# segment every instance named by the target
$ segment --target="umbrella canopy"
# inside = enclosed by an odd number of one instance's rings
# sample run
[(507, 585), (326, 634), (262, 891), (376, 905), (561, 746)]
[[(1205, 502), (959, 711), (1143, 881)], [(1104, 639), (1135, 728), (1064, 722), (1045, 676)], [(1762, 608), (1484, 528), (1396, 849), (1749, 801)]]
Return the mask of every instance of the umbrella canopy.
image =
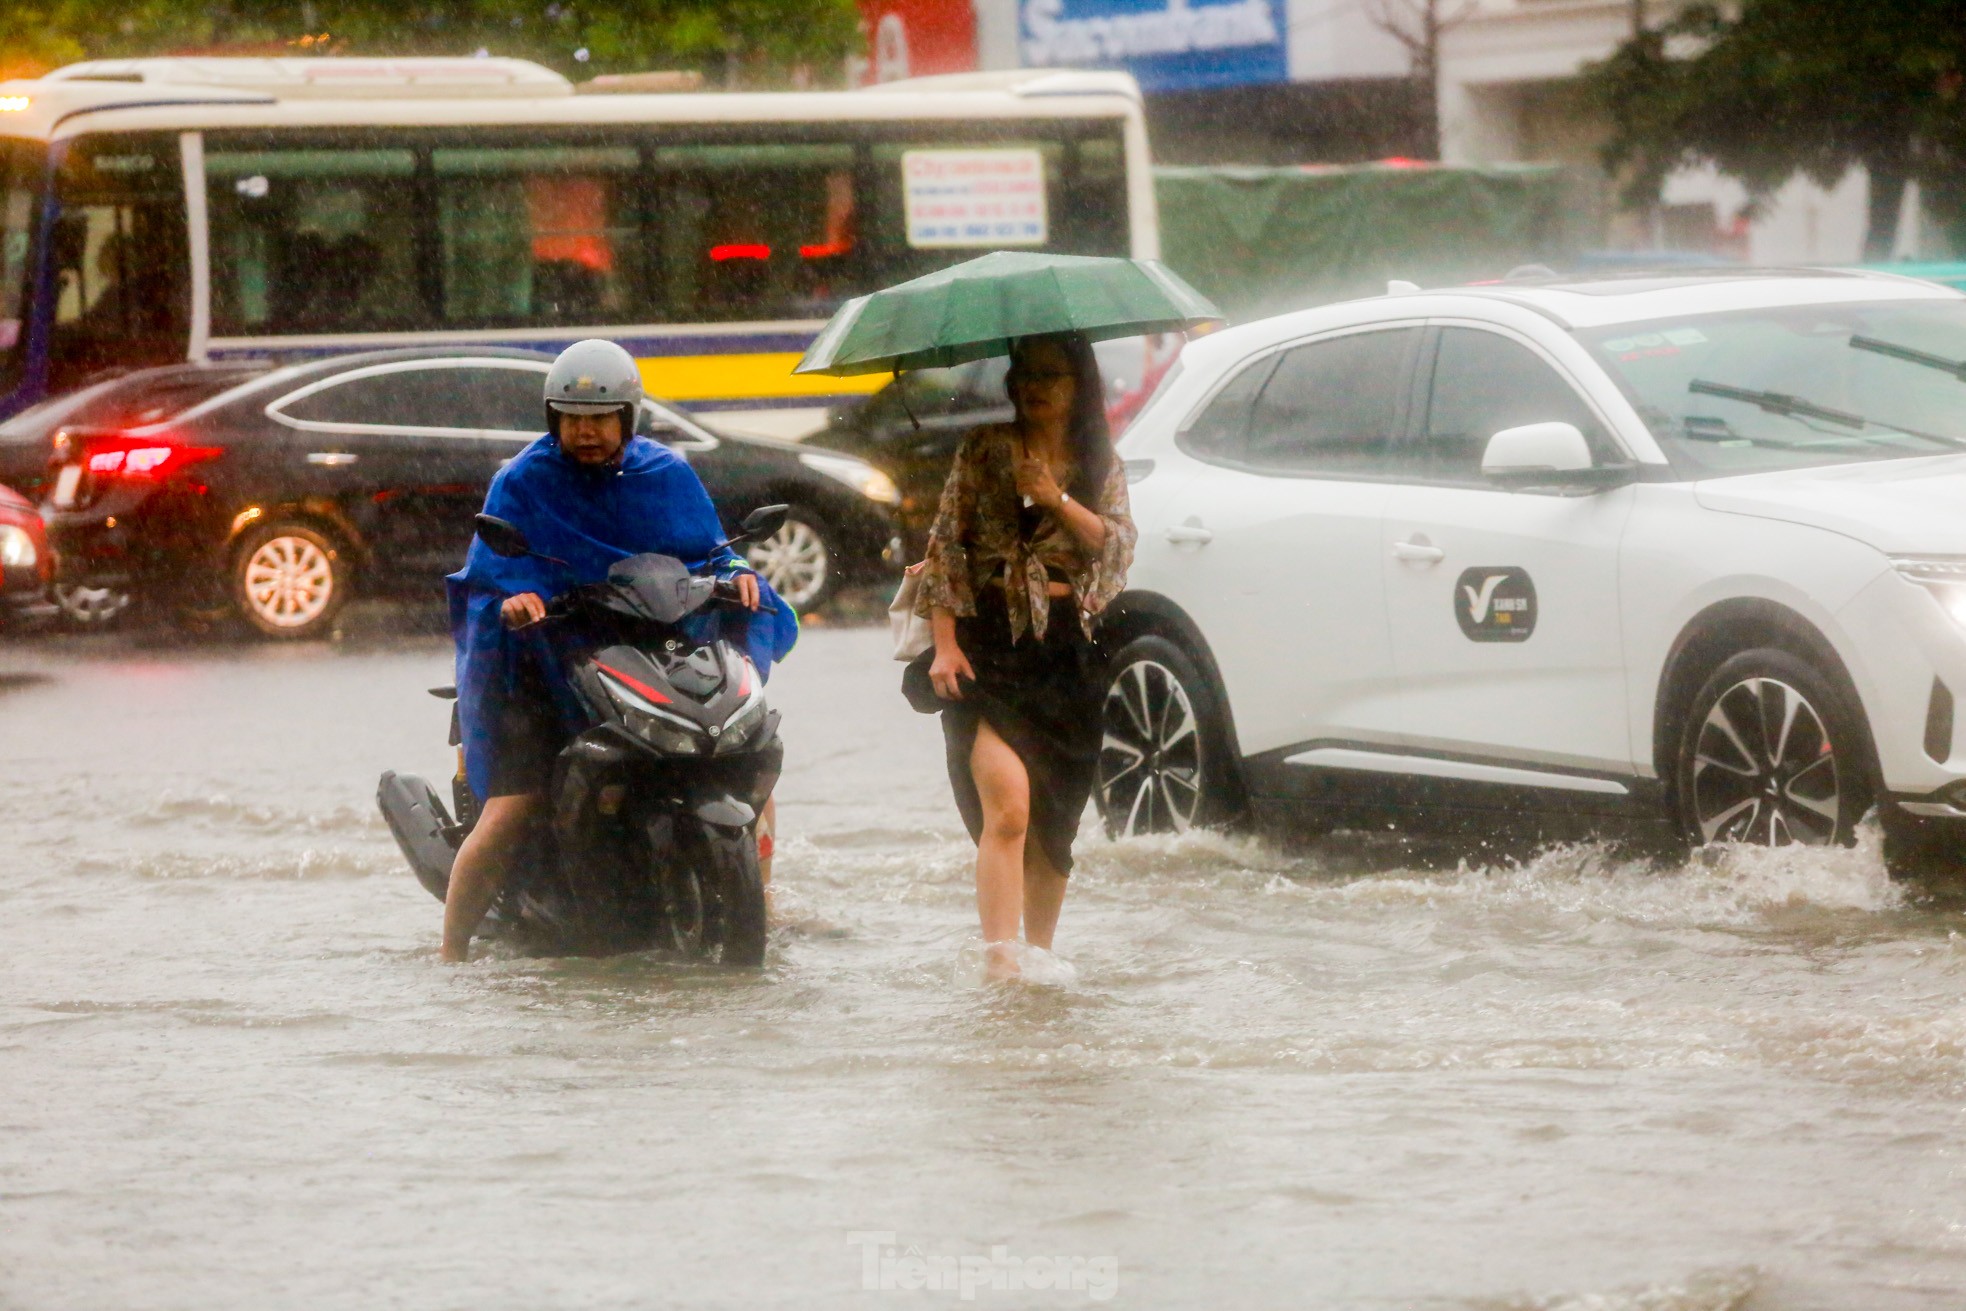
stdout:
[(1209, 300), (1155, 260), (997, 252), (850, 301), (837, 310), (793, 372), (847, 375), (953, 365), (1009, 352), (1012, 340), (1029, 335), (1075, 331), (1095, 340), (1186, 329), (1225, 318)]

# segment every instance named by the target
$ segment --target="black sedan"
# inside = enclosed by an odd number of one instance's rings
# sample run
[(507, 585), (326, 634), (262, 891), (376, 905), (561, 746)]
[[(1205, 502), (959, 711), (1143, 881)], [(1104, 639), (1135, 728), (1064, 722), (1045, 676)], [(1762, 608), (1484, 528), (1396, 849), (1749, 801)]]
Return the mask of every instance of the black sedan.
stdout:
[[(193, 616), (232, 613), (266, 637), (303, 638), (323, 634), (355, 591), (430, 593), (461, 561), (489, 481), (542, 428), (543, 381), (551, 356), (516, 350), (433, 348), (344, 356), (285, 366), (167, 366), (103, 383), (93, 402), (42, 407), (39, 421), (52, 458), (44, 488), (61, 592), (70, 598), (131, 592)], [(844, 581), (885, 571), (893, 554), (893, 482), (865, 462), (833, 450), (714, 433), (677, 410), (647, 400), (637, 430), (685, 453), (729, 526), (762, 503), (788, 502), (794, 510), (778, 535), (749, 549), (755, 565), (802, 610), (821, 604)], [(18, 419), (4, 427), (13, 444), (33, 444)]]

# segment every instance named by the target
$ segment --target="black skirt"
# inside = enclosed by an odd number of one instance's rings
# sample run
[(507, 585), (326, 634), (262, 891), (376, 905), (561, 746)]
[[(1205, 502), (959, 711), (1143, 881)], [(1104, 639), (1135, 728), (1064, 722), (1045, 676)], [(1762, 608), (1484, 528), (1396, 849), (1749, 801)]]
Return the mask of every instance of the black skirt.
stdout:
[(1024, 762), (1030, 785), (1030, 837), (1037, 841), (1053, 868), (1065, 875), (1072, 869), (1072, 845), (1093, 785), (1101, 735), (1102, 665), (1096, 644), (1085, 638), (1073, 597), (1052, 598), (1044, 639), (1030, 635), (1013, 644), (1003, 594), (997, 586), (980, 589), (976, 616), (957, 618), (956, 639), (977, 677), (959, 703), (937, 698), (928, 677), (934, 649), (913, 660), (904, 673), (903, 690), (916, 710), (942, 714), (947, 767), (958, 808), (973, 840), (981, 839), (983, 810), (969, 767), (978, 723), (986, 720)]

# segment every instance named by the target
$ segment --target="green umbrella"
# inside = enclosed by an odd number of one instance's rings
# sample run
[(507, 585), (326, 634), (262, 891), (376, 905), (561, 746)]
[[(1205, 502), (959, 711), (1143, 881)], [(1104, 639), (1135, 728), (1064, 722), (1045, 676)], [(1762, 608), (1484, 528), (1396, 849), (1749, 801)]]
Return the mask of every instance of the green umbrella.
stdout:
[(1014, 338), (1075, 330), (1094, 340), (1180, 330), (1225, 319), (1212, 303), (1156, 260), (997, 252), (849, 301), (838, 310), (807, 351), (793, 372), (847, 375), (937, 367), (1008, 353)]

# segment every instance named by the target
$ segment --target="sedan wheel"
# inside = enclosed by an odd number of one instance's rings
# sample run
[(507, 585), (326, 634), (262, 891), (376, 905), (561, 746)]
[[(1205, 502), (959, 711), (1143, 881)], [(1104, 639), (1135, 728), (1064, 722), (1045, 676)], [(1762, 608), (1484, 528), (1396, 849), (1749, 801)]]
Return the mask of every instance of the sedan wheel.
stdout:
[(132, 593), (114, 588), (57, 584), (52, 590), (53, 598), (67, 623), (74, 627), (89, 630), (100, 630), (112, 627), (123, 619), (133, 603)]
[(1785, 652), (1768, 650), (1737, 655), (1718, 670), (1696, 698), (1683, 740), (1680, 777), (1684, 819), (1691, 838), (1700, 843), (1733, 841), (1772, 846), (1821, 845), (1848, 841), (1869, 803), (1860, 737), (1833, 686), (1805, 662)]
[(300, 524), (273, 525), (249, 537), (237, 553), (233, 573), (233, 596), (239, 612), (256, 630), (269, 637), (301, 639), (323, 636), (346, 599), (349, 579), (338, 547), (321, 533)]
[(803, 611), (814, 609), (831, 596), (839, 584), (838, 560), (821, 523), (796, 510), (773, 535), (744, 548), (749, 563), (794, 608)]
[(1214, 719), (1212, 694), (1200, 671), (1180, 648), (1160, 637), (1145, 637), (1127, 645), (1110, 666), (1102, 712), (1102, 739), (1096, 774), (1096, 798), (1110, 836), (1122, 837), (1161, 832), (1184, 832), (1194, 826), (1220, 822), (1233, 808), (1223, 736)]

